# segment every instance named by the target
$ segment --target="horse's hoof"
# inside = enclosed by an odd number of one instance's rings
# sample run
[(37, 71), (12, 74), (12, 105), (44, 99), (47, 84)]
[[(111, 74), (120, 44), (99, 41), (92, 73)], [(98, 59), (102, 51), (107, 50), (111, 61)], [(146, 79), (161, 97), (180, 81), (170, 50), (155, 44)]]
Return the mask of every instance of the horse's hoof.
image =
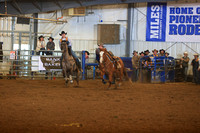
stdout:
[(119, 83), (118, 86), (119, 87), (123, 84), (121, 83)]

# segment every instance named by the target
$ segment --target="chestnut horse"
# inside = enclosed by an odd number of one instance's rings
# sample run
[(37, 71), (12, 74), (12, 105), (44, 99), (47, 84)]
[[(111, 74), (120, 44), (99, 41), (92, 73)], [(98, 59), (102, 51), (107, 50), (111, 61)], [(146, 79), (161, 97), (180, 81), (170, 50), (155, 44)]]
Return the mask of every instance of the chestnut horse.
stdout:
[[(126, 67), (125, 69), (124, 64), (120, 57), (115, 57), (115, 59), (113, 59), (112, 55), (104, 48), (100, 50), (100, 62), (99, 66), (101, 71), (101, 75), (102, 81), (103, 82), (105, 83), (103, 75), (104, 76), (105, 74), (108, 75), (109, 79), (109, 84), (108, 89), (110, 89), (111, 85), (111, 84), (114, 80), (114, 83), (115, 81), (115, 79), (119, 78), (118, 86), (120, 86), (122, 82), (124, 75), (127, 80), (128, 78), (128, 74), (127, 76)], [(117, 84), (115, 83), (115, 87), (117, 88)]]
[(66, 41), (63, 41), (61, 44), (61, 50), (63, 58), (62, 59), (62, 68), (63, 74), (66, 84), (67, 85), (70, 80), (70, 83), (74, 83), (73, 82), (72, 76), (74, 72), (76, 76), (76, 81), (78, 86), (79, 84), (79, 70), (72, 55), (69, 54), (68, 45)]

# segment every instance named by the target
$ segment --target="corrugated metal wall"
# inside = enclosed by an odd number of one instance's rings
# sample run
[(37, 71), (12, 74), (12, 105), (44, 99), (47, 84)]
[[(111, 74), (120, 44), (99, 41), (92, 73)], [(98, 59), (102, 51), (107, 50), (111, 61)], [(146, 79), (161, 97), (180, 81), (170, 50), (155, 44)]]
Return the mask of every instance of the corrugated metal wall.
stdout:
[[(124, 56), (125, 54), (126, 35), (127, 19), (127, 10), (128, 4), (120, 4), (116, 5), (103, 5), (99, 6), (87, 7), (87, 12), (93, 12), (93, 14), (88, 14), (83, 17), (73, 17), (67, 16), (67, 10), (63, 10), (64, 19), (68, 19), (68, 23), (63, 24), (59, 24), (51, 22), (43, 21), (39, 21), (38, 32), (42, 32), (51, 33), (55, 39), (56, 46), (56, 50), (59, 50), (58, 41), (60, 38), (59, 33), (63, 30), (68, 32), (68, 36), (71, 40), (72, 38), (73, 48), (76, 51), (87, 50), (90, 52), (94, 52), (97, 47), (97, 24), (120, 24), (120, 37), (121, 43), (116, 45), (106, 45), (107, 49), (112, 51), (115, 55), (120, 56)], [(173, 43), (155, 42), (145, 42), (146, 30), (146, 3), (137, 3), (135, 5), (133, 21), (133, 26), (131, 30), (132, 32), (132, 39), (130, 49), (130, 54), (134, 50), (140, 51), (156, 49), (166, 48), (170, 47)], [(177, 58), (181, 56), (183, 52), (188, 51), (191, 59), (194, 52), (187, 47), (183, 43), (179, 43), (168, 49), (169, 54)], [(11, 18), (0, 18), (0, 30), (11, 30)], [(0, 34), (0, 41), (4, 41), (4, 49), (11, 49), (11, 40), (10, 36), (4, 36), (4, 34)], [(56, 19), (56, 11), (51, 13), (43, 13), (39, 14), (39, 17), (42, 18)], [(200, 53), (200, 43), (187, 43), (190, 47)], [(14, 30), (22, 30), (29, 31), (29, 25), (16, 25)], [(189, 2), (196, 2), (200, 1), (193, 0), (189, 1), (184, 0), (180, 0), (175, 2), (169, 2), (172, 3), (183, 3), (187, 4)], [(46, 36), (45, 40), (48, 41), (47, 38)], [(99, 22), (102, 20), (104, 22)]]
[[(90, 52), (94, 53), (94, 52), (97, 47), (97, 24), (120, 24), (120, 37), (121, 43), (116, 45), (106, 45), (107, 49), (112, 51), (118, 56), (124, 56), (125, 54), (126, 33), (127, 17), (127, 4), (123, 4), (119, 5), (111, 5), (99, 6), (89, 7), (87, 8), (87, 12), (94, 12), (93, 14), (89, 14), (83, 17), (74, 17), (64, 16), (67, 14), (67, 10), (63, 11), (64, 18), (62, 19), (67, 19), (68, 23), (64, 24), (48, 23), (39, 21), (39, 32), (52, 32), (54, 39), (55, 37), (56, 49), (59, 50), (58, 41), (60, 38), (59, 33), (63, 30), (68, 32), (68, 36), (72, 41), (73, 45), (73, 49), (76, 51), (87, 50)], [(56, 17), (55, 13), (49, 13), (51, 14), (44, 13), (43, 14), (39, 14), (39, 17), (44, 18), (52, 18), (57, 19), (54, 17)], [(102, 20), (104, 22), (99, 22)]]
[[(120, 56), (125, 56), (126, 33), (127, 21), (126, 23), (127, 17), (127, 4), (123, 4), (121, 5), (116, 5), (96, 6), (87, 8), (87, 12), (93, 11), (95, 14), (89, 14), (84, 17), (70, 17), (64, 16), (64, 19), (68, 19), (68, 23), (64, 24), (59, 24), (43, 22), (39, 22), (39, 32), (52, 32), (54, 37), (57, 44), (60, 37), (58, 34), (60, 31), (64, 30), (68, 32), (68, 37), (72, 39), (73, 45), (73, 49), (77, 51), (86, 50), (93, 52), (97, 46), (96, 44), (97, 36), (97, 24), (120, 24), (120, 35), (121, 43), (117, 45), (106, 45), (107, 49), (112, 51), (115, 55)], [(147, 3), (137, 3), (135, 5), (133, 21), (132, 38), (132, 42), (130, 47), (130, 54), (133, 50), (142, 51), (149, 49), (149, 50), (156, 49), (161, 49), (161, 48), (165, 49), (171, 46), (174, 43), (162, 42), (145, 42), (146, 32), (146, 9)], [(183, 52), (188, 51), (191, 58), (193, 58), (192, 56), (193, 52), (189, 49), (182, 43), (179, 43), (168, 49), (168, 51), (172, 57), (173, 56), (177, 58), (181, 56)], [(54, 18), (56, 17), (55, 13), (45, 13), (43, 14), (39, 14), (39, 17), (46, 18)], [(199, 43), (188, 43), (188, 47), (189, 46), (199, 52)], [(169, 2), (172, 3), (181, 3), (196, 2), (196, 0), (188, 1), (184, 0), (180, 0), (175, 2)], [(64, 10), (63, 13), (66, 14), (67, 10)], [(59, 49), (58, 44), (55, 49)], [(101, 19), (104, 22), (100, 22)]]
[[(155, 49), (159, 49), (158, 50), (163, 48), (164, 49), (169, 48), (168, 51), (172, 57), (173, 56), (179, 58), (182, 56), (183, 52), (188, 51), (189, 53), (189, 55), (191, 58), (194, 52), (183, 44), (184, 43), (178, 43), (173, 46), (174, 47), (168, 48), (175, 42), (147, 42), (145, 41), (146, 33), (146, 5), (147, 7), (146, 3), (139, 3), (135, 5), (137, 6), (136, 7), (134, 11), (134, 26), (133, 39), (131, 47), (132, 50), (143, 51), (147, 49), (151, 50)], [(186, 44), (197, 52), (200, 53), (200, 43), (186, 43)], [(183, 0), (180, 0), (182, 1), (174, 2), (168, 2), (171, 3), (182, 3), (187, 1)], [(190, 1), (187, 2), (196, 2), (195, 0), (194, 0)]]
[[(2, 33), (4, 32), (0, 33), (0, 41), (3, 42), (3, 50), (10, 50), (11, 48), (11, 34), (9, 33)], [(3, 18), (5, 17), (0, 17), (0, 30), (11, 30), (11, 25), (12, 21), (11, 23), (11, 18), (10, 17), (6, 18), (7, 17)], [(5, 51), (4, 54), (7, 54)]]
[[(134, 24), (133, 31), (133, 36), (132, 34), (133, 40), (131, 45), (131, 49), (130, 53), (132, 53), (133, 50), (136, 50), (140, 52), (148, 49), (148, 50), (152, 51), (154, 49), (159, 49), (157, 50), (163, 49), (169, 49), (166, 51), (170, 53), (170, 56), (172, 56), (176, 58), (180, 58), (182, 57), (184, 52), (186, 51), (189, 53), (190, 61), (190, 63), (193, 58), (193, 54), (196, 53), (193, 51), (200, 53), (200, 43), (179, 43), (173, 44), (176, 42), (149, 42), (145, 41), (146, 33), (146, 15), (147, 3), (137, 3), (135, 6), (134, 13), (134, 17), (133, 26)], [(190, 2), (191, 3), (196, 3), (199, 1), (193, 0), (189, 1), (185, 0), (178, 0), (180, 1), (171, 2), (167, 2), (170, 3), (175, 4), (180, 3), (184, 3), (186, 4)], [(189, 73), (192, 74), (191, 65), (189, 65)], [(199, 2), (200, 4), (200, 1)]]

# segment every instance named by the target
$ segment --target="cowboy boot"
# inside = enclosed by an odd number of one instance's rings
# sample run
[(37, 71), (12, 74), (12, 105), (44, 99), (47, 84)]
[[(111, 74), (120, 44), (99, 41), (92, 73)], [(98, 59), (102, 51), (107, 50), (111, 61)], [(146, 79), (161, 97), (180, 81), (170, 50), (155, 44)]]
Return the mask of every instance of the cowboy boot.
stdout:
[(78, 58), (76, 59), (74, 60), (76, 60), (76, 64), (79, 70), (81, 70), (82, 73), (83, 71), (81, 67), (81, 64)]

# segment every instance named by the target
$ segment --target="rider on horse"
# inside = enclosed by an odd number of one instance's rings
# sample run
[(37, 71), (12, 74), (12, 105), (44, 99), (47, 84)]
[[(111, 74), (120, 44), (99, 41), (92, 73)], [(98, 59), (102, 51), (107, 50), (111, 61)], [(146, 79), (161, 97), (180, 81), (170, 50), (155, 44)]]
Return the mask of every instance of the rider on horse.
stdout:
[[(66, 36), (67, 34), (67, 32), (63, 31), (58, 35), (62, 36), (60, 40), (59, 41), (59, 45), (61, 49), (61, 45), (62, 41), (66, 41), (68, 45), (68, 50), (70, 55), (72, 55), (75, 60), (76, 63), (80, 71), (81, 69), (81, 64), (77, 56), (73, 50), (72, 49), (72, 44), (70, 39)], [(62, 67), (62, 62), (63, 54), (61, 57), (61, 69)]]
[[(115, 56), (114, 55), (111, 51), (108, 51), (109, 57), (109, 58), (111, 61), (111, 63), (112, 61), (117, 68), (119, 64), (119, 62), (118, 64), (119, 58)], [(100, 51), (103, 49), (107, 49), (105, 48), (103, 43), (99, 43), (101, 44), (96, 44), (100, 47), (96, 50), (96, 56), (98, 57), (97, 60), (99, 62), (100, 55)]]

